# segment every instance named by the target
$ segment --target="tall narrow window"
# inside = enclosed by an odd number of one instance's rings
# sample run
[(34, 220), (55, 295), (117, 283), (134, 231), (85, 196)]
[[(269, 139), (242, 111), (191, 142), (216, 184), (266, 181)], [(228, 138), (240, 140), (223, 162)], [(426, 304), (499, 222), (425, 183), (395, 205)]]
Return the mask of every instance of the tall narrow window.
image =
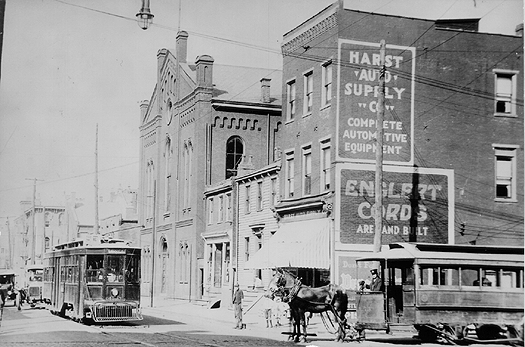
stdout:
[(248, 261), (250, 257), (250, 239), (249, 237), (245, 237), (245, 261)]
[(232, 208), (231, 197), (231, 193), (227, 193), (226, 196), (226, 221), (231, 221), (232, 219)]
[(495, 184), (496, 200), (503, 201), (516, 201), (517, 197), (516, 176), (517, 178), (516, 148), (500, 146), (494, 146), (495, 154)]
[(287, 121), (292, 120), (295, 118), (296, 106), (296, 85), (295, 80), (294, 80), (287, 82)]
[(46, 212), (45, 215), (45, 227), (49, 227), (50, 225), (51, 216), (49, 212)]
[(258, 182), (257, 183), (257, 202), (256, 200), (257, 207), (256, 205), (257, 211), (258, 211), (262, 210), (263, 204), (262, 198), (263, 200), (262, 191), (263, 183), (264, 182), (260, 181)]
[(295, 176), (294, 169), (294, 154), (295, 153), (291, 152), (286, 154), (286, 180), (285, 184), (286, 184), (285, 188), (286, 196), (289, 197), (293, 197), (294, 195), (294, 174)]
[(171, 201), (171, 161), (172, 151), (171, 144), (171, 140), (168, 136), (166, 140), (165, 153), (165, 172), (166, 176), (165, 187), (165, 211), (168, 212), (170, 211)]
[(208, 201), (208, 224), (212, 224), (214, 220), (213, 218), (214, 210), (214, 202), (213, 198), (209, 198)]
[(303, 148), (303, 182), (303, 195), (310, 195), (311, 193), (312, 171), (311, 162), (312, 158), (311, 151), (311, 146), (308, 146)]
[(325, 106), (330, 105), (332, 96), (332, 62), (330, 61), (322, 65), (322, 106)]
[(271, 205), (274, 206), (276, 205), (278, 201), (277, 200), (277, 177), (276, 179), (275, 177), (271, 179)]
[(331, 153), (330, 142), (326, 141), (321, 143), (321, 191), (330, 190), (330, 183), (331, 177), (330, 178), (331, 157)]
[(223, 221), (224, 217), (224, 196), (222, 195), (218, 198), (219, 203), (218, 210), (217, 222), (220, 223)]
[(304, 103), (303, 114), (307, 114), (311, 113), (312, 109), (313, 101), (313, 71), (310, 71), (304, 74)]
[(250, 213), (250, 185), (246, 185), (245, 188), (245, 213)]
[(237, 136), (233, 136), (228, 139), (226, 146), (226, 176), (225, 174), (226, 179), (237, 175), (237, 169), (238, 165), (242, 158), (244, 151), (244, 146), (243, 142), (241, 138)]
[(502, 116), (516, 116), (516, 92), (517, 84), (516, 71), (494, 70), (495, 76), (495, 114)]

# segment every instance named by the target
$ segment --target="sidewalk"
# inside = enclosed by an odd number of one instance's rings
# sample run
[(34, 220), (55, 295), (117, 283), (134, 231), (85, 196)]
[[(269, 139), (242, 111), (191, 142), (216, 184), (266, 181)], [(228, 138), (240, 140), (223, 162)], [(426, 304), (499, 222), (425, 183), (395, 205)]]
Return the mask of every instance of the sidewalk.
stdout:
[(287, 335), (281, 334), (282, 331), (288, 331), (288, 322), (281, 321), (281, 324), (287, 324), (279, 327), (266, 328), (266, 322), (261, 308), (256, 305), (246, 312), (247, 307), (243, 316), (243, 323), (246, 324), (246, 329), (234, 329), (236, 322), (234, 316), (233, 308), (229, 305), (218, 308), (208, 308), (206, 303), (199, 301), (189, 302), (188, 300), (172, 299), (165, 299), (159, 298), (154, 301), (154, 307), (149, 307), (149, 302), (141, 303), (142, 311), (143, 315), (178, 321), (200, 327), (204, 330), (222, 334), (245, 335), (283, 341), (287, 341)]
[[(245, 313), (243, 317), (243, 321), (246, 325), (246, 329), (239, 330), (234, 328), (235, 324), (234, 313), (232, 307), (208, 308), (205, 302), (190, 302), (186, 300), (172, 299), (156, 299), (153, 308), (149, 307), (149, 302), (141, 304), (143, 315), (157, 317), (177, 321), (198, 327), (203, 330), (211, 333), (257, 337), (281, 341), (288, 341), (288, 336), (282, 332), (289, 332), (290, 328), (286, 319), (281, 321), (282, 326), (270, 328), (266, 328), (266, 321), (262, 311), (262, 307), (254, 306), (247, 312), (245, 307)], [(328, 347), (341, 346), (341, 342), (334, 342), (335, 336), (329, 333), (321, 320), (320, 316), (316, 314), (312, 318), (308, 327), (308, 332), (317, 335), (308, 338), (308, 343), (294, 344), (297, 346)], [(372, 346), (380, 343), (369, 340), (366, 345)], [(386, 338), (386, 334), (382, 333), (383, 338), (378, 336), (380, 341)], [(373, 340), (378, 341), (374, 332)]]

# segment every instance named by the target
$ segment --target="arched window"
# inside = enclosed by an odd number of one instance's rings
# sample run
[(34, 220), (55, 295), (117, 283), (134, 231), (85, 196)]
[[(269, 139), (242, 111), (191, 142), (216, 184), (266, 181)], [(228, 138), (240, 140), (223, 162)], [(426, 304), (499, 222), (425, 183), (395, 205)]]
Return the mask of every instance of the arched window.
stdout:
[(163, 237), (161, 240), (162, 252), (162, 254), (167, 254), (168, 252), (168, 244), (166, 238)]
[(237, 175), (237, 168), (240, 161), (244, 152), (244, 147), (243, 140), (238, 136), (233, 136), (228, 139), (226, 146), (226, 179)]
[(170, 211), (171, 199), (171, 158), (172, 154), (171, 141), (170, 137), (166, 137), (165, 156), (165, 173), (166, 177), (165, 186), (165, 211), (168, 212)]
[(45, 215), (45, 227), (49, 227), (50, 225), (51, 216), (49, 212), (46, 212)]

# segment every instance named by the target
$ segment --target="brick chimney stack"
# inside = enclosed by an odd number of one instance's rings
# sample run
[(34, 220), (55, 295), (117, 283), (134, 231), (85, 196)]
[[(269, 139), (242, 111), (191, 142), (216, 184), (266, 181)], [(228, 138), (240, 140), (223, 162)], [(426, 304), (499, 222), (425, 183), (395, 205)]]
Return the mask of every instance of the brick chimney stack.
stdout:
[(261, 82), (261, 101), (264, 103), (268, 103), (271, 101), (270, 98), (270, 83), (271, 79), (267, 78), (263, 78), (259, 81)]
[(201, 55), (196, 58), (196, 82), (199, 87), (212, 87), (213, 83), (212, 79), (213, 73), (212, 74), (214, 60), (211, 56), (207, 55)]
[(523, 37), (523, 33), (524, 25), (525, 24), (521, 23), (517, 25), (515, 29), (516, 36)]
[(182, 63), (186, 63), (187, 61), (187, 47), (188, 33), (185, 31), (180, 31), (177, 33), (176, 44), (176, 53), (178, 62)]

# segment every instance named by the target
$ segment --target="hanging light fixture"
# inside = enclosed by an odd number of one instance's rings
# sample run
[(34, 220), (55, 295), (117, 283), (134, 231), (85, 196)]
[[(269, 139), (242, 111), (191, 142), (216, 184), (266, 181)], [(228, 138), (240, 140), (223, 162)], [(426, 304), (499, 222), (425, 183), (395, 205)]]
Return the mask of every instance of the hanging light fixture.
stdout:
[(136, 14), (137, 22), (140, 28), (144, 30), (148, 29), (152, 22), (154, 16), (150, 11), (149, 5), (150, 1), (148, 0), (142, 0), (142, 7), (140, 11)]

